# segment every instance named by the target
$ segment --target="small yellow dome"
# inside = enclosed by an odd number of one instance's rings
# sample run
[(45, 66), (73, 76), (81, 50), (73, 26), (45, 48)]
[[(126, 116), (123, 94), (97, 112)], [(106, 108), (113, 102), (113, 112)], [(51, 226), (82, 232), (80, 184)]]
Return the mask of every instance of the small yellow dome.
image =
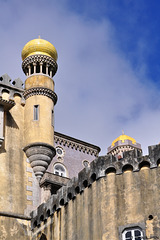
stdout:
[(129, 140), (132, 141), (133, 145), (134, 143), (135, 145), (136, 141), (135, 139), (124, 134), (121, 135), (112, 142), (112, 146), (114, 146), (116, 142), (121, 140), (123, 143), (125, 140)]
[(24, 47), (22, 51), (22, 60), (23, 60), (29, 56), (34, 55), (40, 54), (45, 55), (46, 55), (53, 58), (56, 62), (57, 60), (57, 52), (54, 46), (49, 42), (43, 39), (37, 38), (39, 39), (34, 39), (28, 42)]

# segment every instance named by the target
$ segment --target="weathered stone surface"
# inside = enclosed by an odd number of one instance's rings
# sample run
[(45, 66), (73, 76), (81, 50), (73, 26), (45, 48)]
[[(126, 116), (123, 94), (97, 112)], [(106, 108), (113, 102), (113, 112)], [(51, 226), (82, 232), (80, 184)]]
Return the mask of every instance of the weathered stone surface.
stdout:
[(7, 74), (5, 74), (1, 76), (0, 79), (0, 83), (2, 83), (2, 84), (11, 86), (11, 79), (9, 75)]
[[(151, 236), (151, 232), (145, 230), (147, 224), (151, 224), (148, 216), (152, 213), (156, 221), (160, 222), (160, 213), (158, 210), (157, 205), (160, 199), (159, 191), (160, 183), (160, 168), (154, 167), (152, 166), (157, 166), (157, 162), (159, 159), (159, 146), (154, 146), (151, 150), (149, 156), (139, 157), (137, 156), (137, 152), (132, 151), (125, 154), (126, 158), (118, 161), (113, 157), (109, 155), (95, 159), (88, 168), (83, 169), (78, 175), (78, 179), (74, 178), (69, 181), (66, 187), (62, 187), (57, 193), (57, 195), (52, 196), (47, 203), (42, 205), (41, 209), (39, 208), (36, 214), (32, 213), (32, 228), (37, 224), (41, 224), (45, 230), (48, 224), (40, 220), (43, 218), (46, 219), (58, 219), (55, 221), (60, 221), (59, 227), (63, 227), (66, 232), (72, 229), (79, 237), (76, 239), (86, 239), (86, 236), (91, 236), (91, 232), (95, 231), (95, 236), (92, 236), (94, 240), (101, 239), (111, 239), (118, 240), (122, 235), (122, 229), (136, 226), (143, 227), (144, 236)], [(83, 221), (87, 221), (86, 225), (91, 221), (101, 222), (101, 230), (94, 229), (93, 225), (88, 225), (90, 226), (83, 235), (79, 232), (83, 227)], [(71, 215), (69, 206), (72, 206), (71, 210), (77, 212), (76, 216), (73, 213), (69, 227), (65, 220)], [(152, 234), (159, 234), (160, 228), (154, 225), (155, 230), (152, 231)], [(62, 213), (65, 208), (65, 215), (60, 219), (60, 215), (58, 212)], [(96, 219), (93, 219), (94, 206), (96, 209)], [(95, 207), (94, 202), (97, 197), (100, 201)], [(79, 207), (83, 218), (80, 218)], [(87, 220), (85, 218), (86, 212), (88, 212)], [(54, 229), (54, 222), (52, 221), (51, 225)], [(85, 198), (89, 199), (84, 203)], [(104, 212), (104, 208), (109, 210)], [(40, 219), (40, 215), (44, 215)], [(66, 239), (70, 239), (66, 235)]]
[(31, 238), (30, 226), (30, 222), (29, 220), (17, 219), (16, 218), (0, 216), (0, 239), (7, 240), (12, 240), (10, 239), (17, 240), (17, 239), (30, 240)]
[(33, 143), (28, 145), (23, 149), (26, 154), (26, 155), (30, 162), (36, 177), (37, 177), (38, 181), (40, 181), (40, 180), (44, 174), (44, 173), (48, 167), (53, 157), (55, 156), (56, 152), (53, 146), (52, 146), (48, 144), (39, 142), (40, 143)]
[(23, 86), (24, 84), (20, 78), (18, 78), (13, 81), (12, 82), (13, 86), (15, 86), (17, 88), (23, 89)]

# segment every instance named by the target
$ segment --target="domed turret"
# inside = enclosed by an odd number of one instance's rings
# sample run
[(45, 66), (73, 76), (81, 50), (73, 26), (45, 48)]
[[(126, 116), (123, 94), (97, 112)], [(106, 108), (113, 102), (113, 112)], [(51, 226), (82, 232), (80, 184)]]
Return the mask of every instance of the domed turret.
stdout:
[(39, 39), (35, 39), (28, 42), (24, 47), (22, 51), (22, 60), (23, 60), (28, 57), (32, 55), (38, 55), (36, 54), (46, 55), (52, 58), (56, 61), (57, 61), (57, 56), (58, 58), (57, 52), (54, 46), (49, 42), (43, 39), (37, 38)]
[(116, 142), (117, 143), (119, 141), (121, 141), (123, 143), (128, 140), (132, 142), (132, 144), (136, 144), (136, 140), (133, 138), (124, 134), (123, 132), (122, 135), (121, 135), (112, 142), (112, 146), (114, 147)]
[(52, 78), (55, 74), (57, 70), (57, 52), (54, 46), (49, 42), (40, 38), (29, 41), (24, 47), (22, 51), (22, 68), (27, 77), (25, 83), (25, 88), (24, 95), (25, 101), (24, 120), (25, 118), (24, 128), (25, 140), (24, 151), (39, 182), (47, 168), (50, 163), (56, 152), (54, 148), (54, 107), (57, 101), (57, 96), (54, 90), (54, 82)]
[(128, 151), (135, 149), (141, 150), (139, 151), (142, 152), (141, 147), (142, 146), (138, 143), (137, 143), (135, 139), (131, 137), (124, 134), (124, 132), (122, 132), (122, 134), (117, 138), (113, 141), (110, 147), (108, 147), (108, 154), (111, 154), (115, 156), (120, 160), (122, 157), (123, 159), (123, 152)]
[(42, 74), (42, 73), (48, 75), (52, 78), (55, 74), (57, 70), (58, 66), (57, 65), (57, 56), (58, 58), (57, 52), (54, 46), (49, 42), (43, 39), (38, 38), (30, 41), (25, 45), (22, 51), (22, 59), (23, 63), (22, 64), (22, 68), (26, 76), (31, 76), (31, 75), (39, 73)]

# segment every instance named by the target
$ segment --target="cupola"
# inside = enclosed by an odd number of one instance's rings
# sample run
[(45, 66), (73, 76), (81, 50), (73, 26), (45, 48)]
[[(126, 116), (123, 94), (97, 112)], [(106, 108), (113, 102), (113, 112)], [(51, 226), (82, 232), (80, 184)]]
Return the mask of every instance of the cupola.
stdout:
[(22, 58), (22, 68), (26, 76), (29, 76), (33, 74), (37, 74), (37, 73), (49, 75), (51, 77), (53, 77), (55, 74), (57, 70), (57, 61), (58, 55), (56, 50), (54, 46), (50, 42), (40, 38), (40, 36), (38, 39), (34, 39), (28, 42), (24, 47), (21, 54)]
[(108, 147), (108, 154), (111, 154), (117, 157), (118, 160), (119, 158), (119, 160), (123, 158), (123, 152), (132, 150), (137, 149), (141, 152), (142, 152), (141, 147), (142, 146), (138, 143), (137, 143), (135, 139), (129, 136), (124, 134), (124, 131), (121, 132), (123, 133), (112, 142), (111, 146)]

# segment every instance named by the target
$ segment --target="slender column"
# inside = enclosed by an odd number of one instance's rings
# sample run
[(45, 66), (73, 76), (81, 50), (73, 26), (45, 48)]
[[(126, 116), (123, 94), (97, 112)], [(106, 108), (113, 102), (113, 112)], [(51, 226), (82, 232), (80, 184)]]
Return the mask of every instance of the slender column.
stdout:
[(0, 147), (1, 147), (4, 140), (3, 134), (4, 126), (4, 108), (1, 104), (0, 106)]
[(52, 70), (50, 70), (50, 76), (52, 79)]
[(40, 62), (40, 73), (42, 73), (42, 68), (43, 64), (44, 63)]
[(47, 63), (46, 65), (46, 73), (48, 76), (48, 69), (49, 65)]
[(31, 74), (31, 66), (29, 64), (28, 68), (29, 72), (29, 77)]
[(33, 63), (34, 69), (34, 75), (36, 72), (36, 63)]
[(26, 68), (25, 71), (26, 76), (28, 76), (28, 68)]

